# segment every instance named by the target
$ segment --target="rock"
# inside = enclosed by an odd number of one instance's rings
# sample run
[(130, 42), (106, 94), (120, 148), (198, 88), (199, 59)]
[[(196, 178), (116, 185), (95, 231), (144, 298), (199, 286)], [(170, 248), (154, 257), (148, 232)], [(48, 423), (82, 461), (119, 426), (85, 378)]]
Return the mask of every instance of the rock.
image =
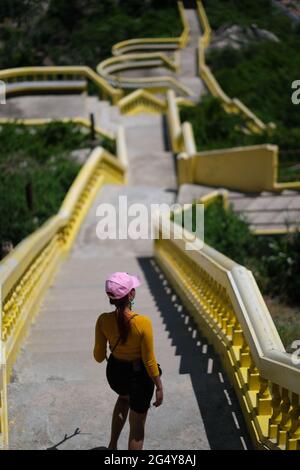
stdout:
[(259, 29), (256, 24), (252, 24), (250, 28), (248, 28), (249, 34), (250, 32), (250, 31), (254, 34), (254, 38), (258, 38), (258, 39), (271, 41), (279, 43), (280, 41), (278, 37), (273, 33), (264, 29)]
[(269, 31), (259, 28), (255, 23), (250, 26), (246, 27), (235, 25), (230, 26), (226, 25), (222, 27), (214, 33), (210, 47), (212, 49), (222, 49), (228, 47), (235, 49), (240, 49), (252, 43), (265, 41), (280, 42), (279, 38), (273, 33)]
[(43, 65), (46, 66), (53, 66), (54, 64), (54, 63), (50, 57), (48, 56), (44, 58), (43, 61)]
[(82, 148), (84, 149), (79, 149), (75, 150), (70, 153), (70, 158), (80, 164), (84, 164), (88, 158), (92, 150), (89, 148)]
[(11, 240), (6, 240), (1, 242), (1, 246), (0, 259), (2, 259), (10, 253), (13, 249), (13, 244)]

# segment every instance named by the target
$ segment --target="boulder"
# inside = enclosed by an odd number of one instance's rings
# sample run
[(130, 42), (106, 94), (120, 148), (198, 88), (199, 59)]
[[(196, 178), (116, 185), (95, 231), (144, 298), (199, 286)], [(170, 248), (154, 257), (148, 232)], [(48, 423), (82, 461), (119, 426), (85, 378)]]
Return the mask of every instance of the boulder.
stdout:
[(82, 148), (84, 149), (79, 149), (75, 150), (70, 153), (70, 158), (76, 162), (82, 165), (85, 163), (91, 153), (92, 149), (90, 148)]
[(213, 35), (212, 41), (210, 47), (212, 49), (221, 49), (229, 47), (235, 49), (240, 49), (254, 43), (265, 41), (280, 42), (279, 38), (273, 33), (264, 29), (260, 29), (256, 24), (253, 24), (249, 26), (232, 25), (230, 26), (226, 25), (217, 30)]

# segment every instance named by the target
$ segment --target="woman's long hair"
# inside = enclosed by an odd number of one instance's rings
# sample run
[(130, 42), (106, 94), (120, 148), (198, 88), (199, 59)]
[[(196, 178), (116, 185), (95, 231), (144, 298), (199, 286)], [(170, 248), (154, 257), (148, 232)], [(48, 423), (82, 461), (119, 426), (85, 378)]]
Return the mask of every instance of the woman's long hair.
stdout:
[(131, 303), (129, 299), (129, 294), (127, 294), (127, 295), (120, 299), (109, 299), (111, 304), (112, 304), (116, 306), (117, 317), (117, 321), (120, 337), (120, 342), (124, 344), (126, 341), (129, 333), (130, 327), (130, 323), (129, 325), (128, 319), (125, 314), (125, 309), (128, 305), (130, 309), (131, 307)]

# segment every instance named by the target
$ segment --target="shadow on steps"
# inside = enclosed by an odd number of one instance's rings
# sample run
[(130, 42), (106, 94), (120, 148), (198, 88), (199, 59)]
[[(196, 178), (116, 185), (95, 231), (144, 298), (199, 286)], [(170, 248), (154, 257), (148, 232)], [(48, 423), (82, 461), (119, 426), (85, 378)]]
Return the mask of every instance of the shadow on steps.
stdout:
[[(173, 344), (176, 348), (176, 355), (181, 356), (179, 374), (190, 374), (193, 389), (204, 424), (209, 444), (212, 450), (241, 450), (245, 448), (249, 449), (253, 448), (244, 419), (234, 390), (227, 378), (220, 361), (213, 348), (197, 329), (196, 324), (191, 316), (183, 307), (181, 311), (177, 309), (182, 305), (177, 296), (174, 303), (171, 298), (175, 293), (168, 283), (163, 286), (162, 282), (165, 278), (160, 279), (161, 271), (153, 258), (141, 257), (138, 260), (143, 271), (150, 290), (156, 302), (159, 311)], [(162, 358), (157, 358), (165, 372), (167, 370)], [(208, 363), (213, 364), (211, 373), (208, 373)], [(164, 380), (168, 381), (168, 377), (164, 373)], [(184, 397), (178, 397), (178, 404)], [(197, 334), (192, 334), (195, 327)]]

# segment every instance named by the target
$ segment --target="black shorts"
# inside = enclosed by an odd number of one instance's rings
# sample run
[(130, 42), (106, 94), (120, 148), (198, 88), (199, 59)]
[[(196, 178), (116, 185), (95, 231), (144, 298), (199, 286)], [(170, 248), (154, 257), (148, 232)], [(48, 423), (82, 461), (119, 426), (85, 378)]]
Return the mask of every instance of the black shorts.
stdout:
[(149, 409), (154, 390), (154, 383), (148, 373), (141, 359), (140, 364), (140, 370), (135, 370), (131, 361), (120, 361), (111, 354), (108, 360), (106, 370), (106, 377), (111, 388), (119, 395), (129, 395), (129, 408), (138, 413), (144, 413)]

